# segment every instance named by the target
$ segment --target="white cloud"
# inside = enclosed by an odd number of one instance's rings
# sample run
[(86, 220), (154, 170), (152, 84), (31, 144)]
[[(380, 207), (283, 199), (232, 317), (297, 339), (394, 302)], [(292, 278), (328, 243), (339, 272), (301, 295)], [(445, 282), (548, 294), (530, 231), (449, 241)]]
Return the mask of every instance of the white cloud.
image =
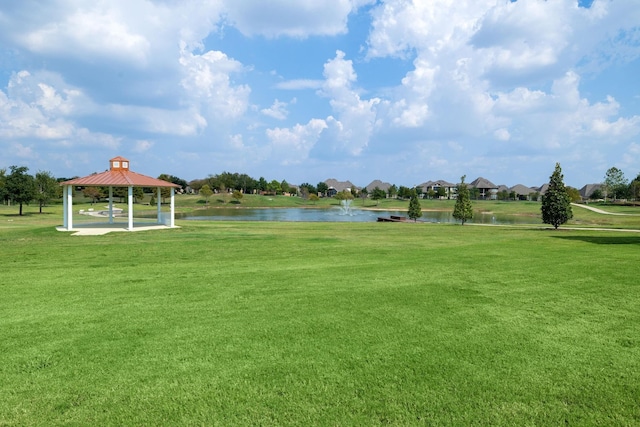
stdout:
[(271, 117), (275, 119), (282, 120), (286, 119), (288, 115), (288, 112), (286, 108), (288, 104), (286, 102), (282, 102), (276, 99), (270, 108), (264, 109), (261, 110), (261, 113), (267, 116)]
[(304, 38), (315, 35), (327, 36), (346, 33), (347, 29), (347, 17), (361, 6), (373, 3), (373, 0), (331, 0), (320, 2), (313, 0), (298, 0), (294, 2), (287, 0), (272, 0), (267, 3), (248, 1), (229, 0), (225, 2), (227, 19), (245, 35), (263, 35), (269, 37), (286, 36), (300, 38)]
[(298, 124), (290, 128), (276, 128), (267, 130), (266, 134), (271, 143), (272, 157), (280, 164), (286, 165), (291, 164), (298, 164), (307, 159), (311, 150), (318, 140), (322, 132), (327, 128), (327, 124), (324, 120), (316, 119), (312, 119), (305, 125)]
[(276, 85), (276, 89), (287, 90), (295, 90), (314, 89), (318, 89), (322, 87), (323, 82), (322, 80), (304, 79), (297, 79), (295, 80), (290, 80), (281, 82)]
[(509, 133), (508, 129), (502, 128), (495, 130), (494, 134), (496, 138), (497, 139), (501, 141), (508, 141), (511, 137), (510, 133)]
[(250, 89), (247, 85), (233, 85), (229, 74), (242, 72), (243, 68), (241, 63), (227, 57), (227, 55), (219, 51), (209, 51), (201, 55), (183, 51), (179, 61), (183, 68), (184, 76), (181, 81), (181, 86), (185, 89), (187, 99), (191, 102), (202, 105), (209, 113), (209, 117), (220, 120), (239, 118), (248, 108)]
[(137, 153), (142, 153), (147, 151), (151, 149), (154, 145), (154, 143), (150, 141), (146, 140), (139, 140), (134, 143), (134, 146), (133, 151)]
[(319, 93), (323, 96), (330, 98), (330, 104), (337, 117), (336, 119), (332, 118), (327, 123), (335, 123), (333, 135), (330, 144), (331, 151), (351, 155), (359, 155), (366, 148), (377, 125), (377, 115), (376, 106), (382, 101), (378, 98), (373, 98), (369, 100), (363, 100), (351, 85), (358, 79), (351, 60), (345, 60), (345, 53), (337, 50), (335, 58), (325, 63), (324, 70), (325, 81)]

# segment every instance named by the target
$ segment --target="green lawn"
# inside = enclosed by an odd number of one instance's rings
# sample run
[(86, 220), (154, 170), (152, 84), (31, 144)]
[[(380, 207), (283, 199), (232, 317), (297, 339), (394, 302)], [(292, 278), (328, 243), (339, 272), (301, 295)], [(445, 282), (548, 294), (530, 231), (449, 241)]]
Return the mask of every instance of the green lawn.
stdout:
[(34, 214), (25, 219), (3, 216), (0, 228), (0, 344), (0, 425), (481, 425), (640, 425), (640, 334), (639, 233), (501, 228), (451, 225), (372, 223), (271, 223), (179, 222), (181, 229), (81, 237), (59, 232)]

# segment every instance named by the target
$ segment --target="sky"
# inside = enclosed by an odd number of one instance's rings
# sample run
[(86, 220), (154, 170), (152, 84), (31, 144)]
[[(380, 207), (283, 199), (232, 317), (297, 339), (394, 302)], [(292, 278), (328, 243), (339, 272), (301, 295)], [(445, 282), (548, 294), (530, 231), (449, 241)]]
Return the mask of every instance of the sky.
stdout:
[(189, 181), (225, 172), (237, 172), (272, 180), (314, 184), (332, 178), (365, 186), (375, 179), (410, 187), (429, 180), (470, 181), (481, 176), (497, 184), (539, 186), (548, 181), (557, 161), (561, 164), (566, 184), (576, 187), (603, 181), (607, 169), (616, 166), (631, 180), (640, 173), (640, 0), (107, 0), (0, 0), (0, 167), (27, 166), (30, 172), (48, 171), (57, 177), (83, 176), (108, 169), (108, 160), (119, 155), (130, 160), (132, 170), (147, 175), (170, 174)]

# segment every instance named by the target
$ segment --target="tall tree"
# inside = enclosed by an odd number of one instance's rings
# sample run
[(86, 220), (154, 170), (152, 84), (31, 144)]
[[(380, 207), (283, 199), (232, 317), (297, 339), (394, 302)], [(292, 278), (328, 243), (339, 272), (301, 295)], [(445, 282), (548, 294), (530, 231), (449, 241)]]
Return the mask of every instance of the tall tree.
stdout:
[(368, 196), (368, 191), (366, 187), (364, 187), (360, 190), (359, 195), (359, 196), (362, 200), (362, 201), (363, 207)]
[(390, 198), (394, 198), (398, 193), (398, 189), (396, 185), (394, 184), (390, 186), (387, 191), (389, 199)]
[(541, 210), (543, 223), (553, 225), (555, 229), (566, 222), (573, 217), (570, 197), (563, 181), (563, 176), (560, 165), (557, 162), (554, 171), (550, 177), (549, 186), (546, 192), (542, 197)]
[(6, 188), (6, 170), (4, 169), (0, 169), (0, 199), (3, 203), (8, 198), (8, 194)]
[(34, 177), (28, 174), (28, 168), (23, 166), (10, 166), (11, 172), (6, 178), (5, 183), (9, 199), (19, 204), (19, 215), (23, 216), (23, 204), (28, 203), (33, 200), (36, 194), (36, 189)]
[(608, 169), (605, 175), (604, 185), (606, 193), (605, 194), (605, 203), (607, 196), (610, 196), (612, 200), (616, 200), (616, 195), (618, 195), (626, 190), (627, 185), (627, 181), (624, 176), (624, 173), (619, 169), (615, 167), (610, 167), (612, 168)]
[(410, 198), (409, 206), (408, 211), (408, 216), (409, 218), (414, 220), (414, 223), (419, 218), (422, 216), (421, 207), (418, 198), (417, 193), (414, 191)]
[(460, 220), (462, 225), (467, 221), (473, 218), (473, 209), (470, 198), (470, 193), (466, 183), (464, 182), (466, 175), (461, 176), (461, 183), (457, 187), (457, 198), (454, 206), (453, 217), (458, 220)]
[(52, 199), (56, 197), (58, 188), (58, 183), (51, 173), (52, 172), (45, 172), (41, 171), (36, 174), (36, 196), (35, 198), (38, 202), (38, 206), (40, 210), (40, 213), (42, 213), (42, 207), (48, 203)]
[(320, 181), (322, 182), (318, 182), (317, 187), (316, 185), (318, 193), (321, 193), (325, 197), (328, 190), (328, 185), (324, 182)]
[(387, 197), (387, 193), (383, 190), (376, 186), (373, 190), (371, 198), (376, 201), (376, 207), (379, 203), (379, 200), (384, 199)]

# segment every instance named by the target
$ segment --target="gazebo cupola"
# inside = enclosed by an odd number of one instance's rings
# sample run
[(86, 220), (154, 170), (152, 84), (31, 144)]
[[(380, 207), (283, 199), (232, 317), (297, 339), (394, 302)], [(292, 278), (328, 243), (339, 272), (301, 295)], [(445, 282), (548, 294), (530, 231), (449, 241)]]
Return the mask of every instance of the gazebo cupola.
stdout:
[(129, 160), (119, 156), (114, 158), (110, 159), (110, 170), (113, 171), (128, 171), (129, 169)]

